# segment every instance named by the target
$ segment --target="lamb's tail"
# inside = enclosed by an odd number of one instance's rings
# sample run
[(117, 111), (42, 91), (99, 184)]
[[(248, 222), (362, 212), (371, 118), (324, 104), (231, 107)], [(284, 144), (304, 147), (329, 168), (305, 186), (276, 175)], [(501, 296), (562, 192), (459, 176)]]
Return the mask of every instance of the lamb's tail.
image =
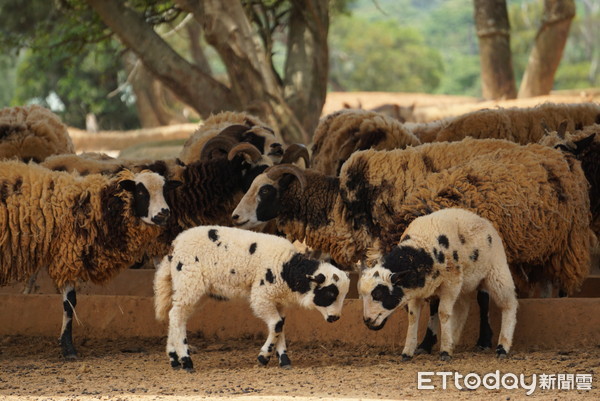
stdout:
[(157, 268), (154, 278), (154, 296), (155, 316), (157, 320), (162, 321), (166, 320), (172, 304), (172, 293), (171, 264), (167, 255), (165, 256)]

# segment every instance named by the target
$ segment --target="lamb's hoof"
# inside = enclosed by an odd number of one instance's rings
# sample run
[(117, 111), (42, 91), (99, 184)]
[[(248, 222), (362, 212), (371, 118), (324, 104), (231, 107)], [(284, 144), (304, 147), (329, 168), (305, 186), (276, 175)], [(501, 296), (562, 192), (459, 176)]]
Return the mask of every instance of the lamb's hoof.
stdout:
[(270, 359), (262, 355), (259, 355), (257, 359), (261, 366), (266, 366), (268, 364), (269, 360)]
[(444, 351), (440, 353), (440, 360), (445, 361), (449, 361), (453, 358), (452, 357), (448, 352)]
[(431, 350), (429, 348), (429, 350), (422, 348), (417, 348), (416, 352), (415, 350), (415, 355), (420, 355), (431, 354)]
[(498, 345), (496, 349), (496, 355), (498, 359), (505, 359), (508, 357), (507, 352), (504, 348), (503, 345)]
[(491, 350), (491, 347), (489, 346), (483, 346), (478, 344), (477, 346), (476, 344), (476, 350), (480, 352), (487, 352)]
[(193, 363), (190, 357), (188, 356), (181, 358), (183, 369), (191, 373), (192, 372), (194, 371)]
[(403, 353), (401, 356), (402, 358), (402, 362), (411, 361), (413, 357), (409, 355)]
[(279, 356), (279, 364), (281, 368), (286, 369), (291, 369), (291, 362), (289, 358), (286, 353), (283, 353), (283, 354)]
[(64, 359), (71, 361), (74, 361), (79, 359), (77, 354), (65, 354), (67, 355), (63, 355)]
[(195, 368), (191, 367), (192, 368), (184, 368), (185, 371), (189, 373), (195, 373)]

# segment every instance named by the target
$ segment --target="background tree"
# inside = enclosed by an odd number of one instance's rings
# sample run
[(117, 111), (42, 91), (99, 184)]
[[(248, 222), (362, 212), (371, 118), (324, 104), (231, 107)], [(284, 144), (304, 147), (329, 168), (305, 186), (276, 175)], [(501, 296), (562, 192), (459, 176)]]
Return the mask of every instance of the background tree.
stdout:
[(534, 46), (529, 57), (529, 61), (520, 86), (518, 97), (528, 97), (548, 94), (553, 86), (555, 74), (559, 65), (568, 36), (571, 22), (575, 15), (575, 7), (574, 0), (544, 0), (544, 10), (542, 23), (537, 33)]
[(487, 99), (511, 99), (516, 97), (516, 88), (513, 70), (510, 43), (510, 26), (506, 2), (505, 0), (474, 0), (474, 17), (477, 29), (477, 36), (479, 40), (479, 50), (481, 67), (482, 91), (483, 97)]

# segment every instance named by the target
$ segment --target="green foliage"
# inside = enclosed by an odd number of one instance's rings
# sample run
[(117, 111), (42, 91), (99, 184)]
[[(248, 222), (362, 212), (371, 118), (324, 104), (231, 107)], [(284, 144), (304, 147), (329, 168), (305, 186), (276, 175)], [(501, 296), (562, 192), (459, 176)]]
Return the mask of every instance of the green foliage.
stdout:
[(400, 91), (432, 91), (438, 86), (442, 73), (442, 65), (439, 53), (425, 45), (424, 39), (413, 29), (400, 27), (393, 21), (370, 22), (361, 18), (340, 16), (330, 30), (329, 38), (331, 79), (345, 90)]

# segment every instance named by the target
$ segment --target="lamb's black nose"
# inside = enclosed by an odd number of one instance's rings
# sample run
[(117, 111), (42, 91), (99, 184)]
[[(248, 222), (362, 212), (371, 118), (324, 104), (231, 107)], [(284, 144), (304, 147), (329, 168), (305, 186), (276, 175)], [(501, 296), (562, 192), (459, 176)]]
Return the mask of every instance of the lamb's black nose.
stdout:
[(327, 318), (327, 322), (331, 323), (336, 321), (339, 320), (340, 316), (333, 315), (329, 315)]

